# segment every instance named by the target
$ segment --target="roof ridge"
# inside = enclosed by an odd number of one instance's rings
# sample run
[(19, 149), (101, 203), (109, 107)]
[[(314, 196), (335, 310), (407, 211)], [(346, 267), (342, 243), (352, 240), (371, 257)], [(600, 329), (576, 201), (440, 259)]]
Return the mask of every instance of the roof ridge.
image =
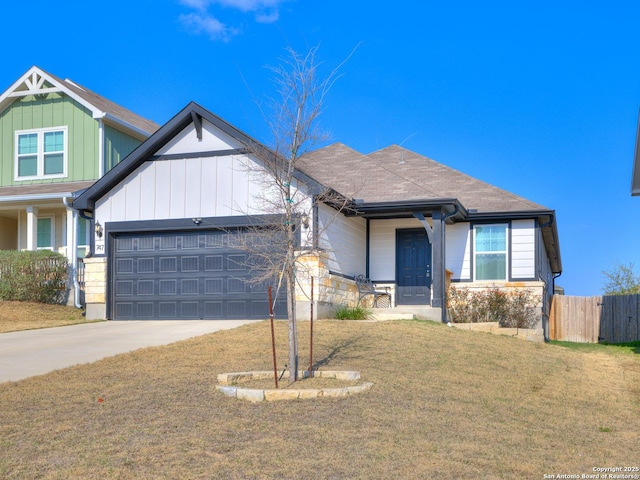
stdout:
[[(548, 208), (527, 198), (483, 180), (473, 176), (455, 168), (451, 167), (419, 153), (405, 148), (398, 145), (394, 144), (373, 152), (371, 153), (374, 154), (387, 150), (400, 150), (425, 159), (442, 168), (458, 174), (474, 181), (475, 182), (482, 184), (503, 195), (507, 195), (514, 199), (525, 202), (536, 208)], [(413, 181), (403, 176), (399, 177), (414, 183)]]
[[(406, 181), (415, 185), (419, 188), (433, 195), (438, 195), (438, 193), (427, 188), (422, 184), (399, 174), (399, 173), (388, 168), (382, 161), (370, 156), (380, 151), (391, 148), (397, 145), (392, 145), (376, 151), (375, 151), (370, 154), (364, 155), (369, 159), (378, 163), (380, 167), (392, 174)], [(402, 147), (396, 146), (404, 150), (411, 152), (410, 150), (404, 149)], [(423, 157), (428, 158), (429, 157)]]

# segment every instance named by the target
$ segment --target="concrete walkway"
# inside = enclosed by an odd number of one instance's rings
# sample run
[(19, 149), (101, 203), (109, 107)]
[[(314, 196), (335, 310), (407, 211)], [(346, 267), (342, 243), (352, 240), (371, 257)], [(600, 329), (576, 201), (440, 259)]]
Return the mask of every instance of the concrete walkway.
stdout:
[(112, 321), (7, 333), (0, 334), (0, 382), (14, 381), (79, 364), (88, 363), (107, 357), (128, 352), (145, 347), (165, 345), (189, 338), (198, 336), (255, 322), (254, 320), (197, 321)]

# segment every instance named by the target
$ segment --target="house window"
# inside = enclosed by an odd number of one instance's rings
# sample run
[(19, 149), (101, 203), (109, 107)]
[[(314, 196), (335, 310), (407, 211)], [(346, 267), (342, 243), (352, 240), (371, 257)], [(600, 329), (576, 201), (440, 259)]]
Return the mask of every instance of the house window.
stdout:
[(53, 129), (42, 129), (16, 132), (16, 180), (47, 178), (57, 178), (66, 176), (67, 142), (67, 127), (58, 127)]
[(479, 225), (474, 227), (475, 242), (475, 280), (507, 280), (507, 235), (508, 229), (506, 224), (500, 224), (498, 225)]
[(77, 256), (84, 259), (89, 249), (90, 238), (89, 240), (90, 222), (83, 218), (78, 218), (77, 244)]
[(38, 218), (37, 223), (37, 249), (46, 249), (53, 250), (54, 226), (53, 218), (49, 217), (45, 217), (43, 218)]

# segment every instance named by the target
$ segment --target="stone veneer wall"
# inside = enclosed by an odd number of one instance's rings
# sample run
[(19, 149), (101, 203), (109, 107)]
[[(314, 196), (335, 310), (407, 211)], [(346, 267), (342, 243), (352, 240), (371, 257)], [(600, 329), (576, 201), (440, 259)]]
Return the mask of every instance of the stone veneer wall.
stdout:
[(311, 277), (314, 277), (314, 319), (323, 318), (334, 318), (334, 312), (336, 307), (343, 305), (352, 307), (356, 305), (358, 298), (357, 288), (354, 280), (330, 273), (328, 267), (328, 256), (321, 252), (311, 252), (298, 258), (296, 277), (297, 281), (296, 290), (296, 315), (298, 319), (309, 320), (310, 316), (311, 282)]
[(106, 289), (107, 275), (106, 271), (107, 261), (106, 257), (91, 257), (83, 259), (85, 267), (85, 292), (86, 318), (91, 320), (106, 319)]

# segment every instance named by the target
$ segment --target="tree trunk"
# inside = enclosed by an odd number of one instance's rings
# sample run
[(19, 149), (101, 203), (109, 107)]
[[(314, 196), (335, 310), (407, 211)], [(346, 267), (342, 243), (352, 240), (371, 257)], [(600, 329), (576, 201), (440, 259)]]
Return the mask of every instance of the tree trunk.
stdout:
[(295, 251), (295, 240), (293, 224), (293, 215), (291, 197), (291, 182), (293, 175), (293, 171), (289, 170), (286, 186), (286, 199), (285, 203), (287, 234), (287, 250), (285, 264), (287, 291), (287, 309), (289, 324), (289, 363), (290, 381), (294, 382), (298, 380), (298, 341), (296, 316), (295, 267), (296, 260)]
[(287, 308), (289, 323), (288, 333), (289, 337), (289, 377), (291, 382), (294, 382), (298, 380), (298, 365), (299, 361), (298, 356), (298, 336), (297, 332), (295, 288), (295, 281), (293, 268), (288, 265), (286, 279), (287, 287)]

